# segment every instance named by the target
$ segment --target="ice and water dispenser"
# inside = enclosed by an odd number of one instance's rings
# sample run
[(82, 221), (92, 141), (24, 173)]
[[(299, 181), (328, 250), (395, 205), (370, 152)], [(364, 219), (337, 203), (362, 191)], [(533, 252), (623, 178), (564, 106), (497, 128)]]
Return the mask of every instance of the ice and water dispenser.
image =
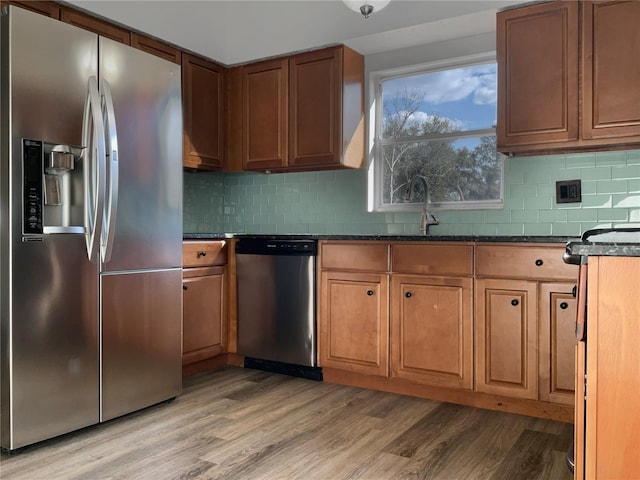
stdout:
[(70, 233), (84, 233), (84, 177), (82, 169), (82, 147), (54, 144), (36, 140), (22, 139), (23, 165), (23, 234)]

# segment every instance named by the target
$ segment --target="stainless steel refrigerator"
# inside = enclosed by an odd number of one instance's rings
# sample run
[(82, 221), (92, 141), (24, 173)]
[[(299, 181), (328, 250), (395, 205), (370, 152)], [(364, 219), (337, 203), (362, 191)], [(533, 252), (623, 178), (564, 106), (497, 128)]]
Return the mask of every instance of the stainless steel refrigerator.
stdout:
[(174, 397), (181, 392), (181, 356), (182, 126), (180, 66), (62, 22), (9, 6), (0, 17), (0, 232), (0, 326), (0, 447), (10, 450), (116, 417)]

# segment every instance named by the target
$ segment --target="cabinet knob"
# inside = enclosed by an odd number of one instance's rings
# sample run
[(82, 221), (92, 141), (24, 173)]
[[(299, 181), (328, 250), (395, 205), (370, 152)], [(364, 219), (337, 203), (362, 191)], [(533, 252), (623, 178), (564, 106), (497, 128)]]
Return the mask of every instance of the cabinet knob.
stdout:
[(568, 304), (567, 302), (563, 302), (561, 303), (560, 304), (560, 308), (564, 310), (568, 308)]
[(514, 306), (518, 306), (520, 302), (518, 301), (520, 300), (514, 299), (511, 301), (511, 305)]
[(539, 267), (540, 266), (542, 266), (544, 262), (543, 261), (542, 259), (538, 259), (535, 261), (535, 265)]
[(187, 285), (184, 285), (183, 283), (182, 289), (186, 291), (188, 289)]
[(572, 289), (572, 295), (575, 299), (577, 296), (577, 285), (574, 285)]
[(372, 290), (368, 290), (367, 293), (368, 296), (370, 296), (374, 295), (374, 291)]
[(205, 257), (206, 255), (206, 251), (201, 251), (199, 252), (198, 252), (197, 256), (200, 257)]
[(410, 298), (412, 297), (412, 293), (410, 292), (406, 292), (405, 295), (406, 298)]

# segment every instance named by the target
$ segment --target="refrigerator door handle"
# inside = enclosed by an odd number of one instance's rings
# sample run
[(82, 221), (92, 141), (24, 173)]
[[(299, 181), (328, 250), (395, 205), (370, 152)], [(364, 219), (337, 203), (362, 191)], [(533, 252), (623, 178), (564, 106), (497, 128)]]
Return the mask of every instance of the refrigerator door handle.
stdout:
[(105, 264), (110, 261), (113, 248), (118, 200), (119, 169), (118, 162), (118, 144), (116, 122), (111, 91), (109, 82), (103, 79), (101, 83), (102, 103), (102, 110), (105, 117), (106, 138), (108, 146), (106, 157), (107, 187), (104, 224), (101, 236), (101, 254), (102, 260)]
[(88, 257), (91, 262), (97, 262), (100, 238), (100, 232), (103, 224), (105, 192), (106, 187), (105, 174), (106, 167), (105, 134), (104, 125), (100, 107), (100, 96), (98, 90), (97, 80), (94, 75), (88, 78), (88, 89), (84, 109), (82, 141), (85, 148), (83, 161), (84, 179), (84, 193), (85, 197), (84, 208), (86, 244)]

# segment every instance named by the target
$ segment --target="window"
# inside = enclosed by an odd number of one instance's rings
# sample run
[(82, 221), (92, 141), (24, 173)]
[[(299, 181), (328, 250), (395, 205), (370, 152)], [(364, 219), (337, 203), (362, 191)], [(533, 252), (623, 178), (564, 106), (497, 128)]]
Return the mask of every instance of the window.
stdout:
[(489, 59), (485, 57), (479, 61), (458, 63), (390, 75), (378, 75), (373, 77), (376, 90), (376, 110), (373, 176), (370, 180), (370, 195), (375, 211), (403, 211), (420, 209), (424, 201), (424, 182), (411, 182), (414, 177), (423, 176), (428, 186), (429, 208), (445, 210), (452, 209), (502, 208), (503, 158), (496, 150), (496, 63), (493, 57)]

